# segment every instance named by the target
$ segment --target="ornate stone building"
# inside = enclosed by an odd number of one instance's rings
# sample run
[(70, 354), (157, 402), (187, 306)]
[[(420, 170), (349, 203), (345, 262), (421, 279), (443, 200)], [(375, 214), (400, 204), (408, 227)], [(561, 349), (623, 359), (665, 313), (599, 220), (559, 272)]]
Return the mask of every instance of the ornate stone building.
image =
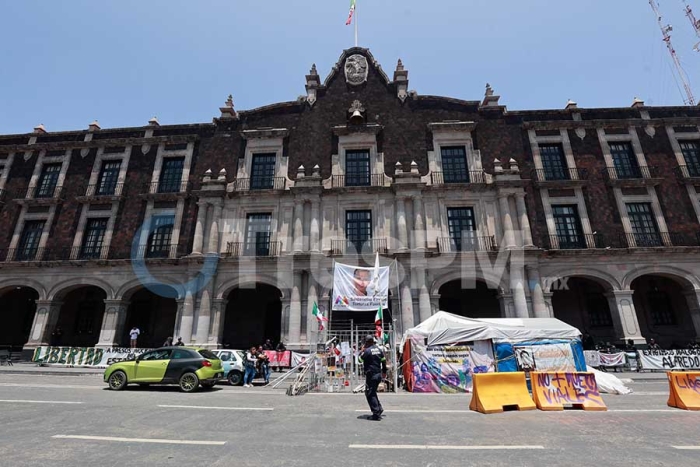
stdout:
[[(690, 107), (648, 107), (636, 99), (630, 108), (584, 109), (570, 101), (564, 110), (507, 111), (489, 86), (480, 102), (421, 95), (408, 89), (408, 72), (399, 60), (391, 80), (365, 48), (346, 49), (323, 82), (314, 65), (306, 78), (306, 95), (296, 100), (238, 112), (230, 98), (212, 123), (161, 126), (155, 118), (142, 128), (101, 129), (95, 121), (87, 130), (52, 133), (39, 126), (30, 134), (0, 136), (0, 249), (0, 344), (28, 350), (50, 343), (78, 346), (125, 346), (131, 325), (142, 328), (142, 346), (158, 346), (170, 335), (198, 345), (243, 347), (270, 338), (301, 348), (314, 340), (313, 303), (328, 311), (333, 261), (373, 264), (375, 251), (380, 253), (383, 264), (394, 264), (389, 315), (400, 331), (425, 319), (438, 309), (473, 317), (557, 317), (605, 341), (657, 339), (663, 345), (684, 345), (700, 336), (700, 229), (700, 110)], [(330, 320), (372, 321), (373, 313), (336, 313)]]

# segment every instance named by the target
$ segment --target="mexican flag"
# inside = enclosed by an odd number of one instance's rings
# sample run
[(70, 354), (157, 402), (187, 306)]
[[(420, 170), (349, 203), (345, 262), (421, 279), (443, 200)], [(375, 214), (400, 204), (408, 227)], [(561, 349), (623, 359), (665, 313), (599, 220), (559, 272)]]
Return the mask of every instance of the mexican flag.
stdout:
[(346, 25), (350, 25), (352, 22), (353, 17), (355, 10), (356, 4), (356, 0), (351, 0), (349, 15), (346, 22)]
[(375, 336), (378, 338), (382, 337), (383, 331), (383, 310), (381, 306), (380, 306), (377, 311), (376, 315), (375, 316), (375, 329), (376, 327)]
[(322, 311), (320, 311), (318, 307), (316, 302), (314, 302), (312, 313), (316, 318), (318, 322), (319, 326), (319, 331), (323, 331), (325, 328), (323, 323), (324, 321), (328, 321), (328, 319), (324, 317)]

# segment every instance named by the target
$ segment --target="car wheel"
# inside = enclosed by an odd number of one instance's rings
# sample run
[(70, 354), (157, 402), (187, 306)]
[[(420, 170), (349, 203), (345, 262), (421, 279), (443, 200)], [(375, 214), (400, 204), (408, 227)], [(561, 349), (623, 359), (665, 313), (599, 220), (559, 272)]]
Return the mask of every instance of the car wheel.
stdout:
[(180, 388), (182, 391), (187, 393), (195, 391), (199, 385), (199, 378), (194, 372), (188, 372), (183, 374), (180, 378), (179, 383)]
[(109, 388), (116, 391), (124, 389), (127, 385), (127, 378), (126, 373), (120, 370), (117, 370), (111, 374), (108, 380)]
[(237, 371), (233, 371), (229, 373), (228, 377), (228, 381), (230, 385), (235, 386), (241, 385), (243, 381), (243, 374)]

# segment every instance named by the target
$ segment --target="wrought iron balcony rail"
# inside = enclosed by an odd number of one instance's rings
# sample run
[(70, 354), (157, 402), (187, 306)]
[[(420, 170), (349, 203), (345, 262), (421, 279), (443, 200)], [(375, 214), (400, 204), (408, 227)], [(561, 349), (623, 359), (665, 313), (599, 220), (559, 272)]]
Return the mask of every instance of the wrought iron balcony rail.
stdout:
[(481, 184), (485, 183), (484, 171), (447, 171), (445, 172), (431, 172), (431, 182), (433, 185), (454, 184)]
[(159, 194), (182, 193), (187, 192), (189, 185), (189, 181), (178, 182), (160, 181), (149, 183), (149, 194)]
[(692, 163), (691, 164), (679, 165), (675, 171), (678, 177), (681, 179), (700, 178), (700, 164)]
[(494, 236), (465, 236), (461, 238), (443, 237), (438, 239), (438, 248), (441, 253), (450, 252), (475, 251), (494, 251), (498, 249)]
[(42, 261), (47, 260), (49, 253), (49, 249), (45, 248), (12, 248), (8, 249), (0, 250), (0, 256), (4, 261), (11, 262), (21, 262)]
[(267, 241), (261, 242), (230, 242), (227, 244), (226, 255), (228, 257), (277, 257), (280, 255), (282, 247), (282, 242), (276, 241)]
[(534, 173), (536, 181), (572, 181), (587, 180), (589, 176), (587, 169), (575, 168), (547, 168), (545, 169), (535, 169)]
[(594, 249), (608, 247), (602, 234), (573, 234), (571, 235), (550, 235), (545, 238), (544, 244), (547, 249), (554, 250)]
[(109, 256), (109, 248), (105, 246), (100, 247), (82, 246), (76, 246), (78, 247), (62, 248), (57, 250), (53, 250), (47, 255), (49, 260), (65, 261), (72, 260), (107, 260)]
[(382, 253), (386, 253), (387, 249), (387, 238), (373, 238), (365, 241), (343, 240), (331, 240), (331, 253), (335, 255), (340, 255), (344, 254), (351, 255), (357, 255), (372, 254), (377, 252)]
[(674, 232), (659, 232), (655, 233), (620, 233), (620, 243), (622, 247), (633, 248), (647, 248), (673, 246), (694, 246), (690, 238), (682, 233)]
[(234, 182), (234, 191), (274, 190), (285, 190), (287, 185), (285, 177), (248, 177), (246, 178), (237, 178)]
[(347, 175), (332, 175), (332, 188), (349, 187), (381, 187), (386, 186), (386, 179), (383, 173), (377, 174), (366, 174), (349, 176)]
[(631, 166), (627, 167), (606, 167), (606, 175), (609, 180), (645, 179), (656, 178), (658, 177), (658, 171), (656, 167), (650, 166)]
[(63, 186), (57, 185), (53, 187), (39, 186), (30, 186), (26, 193), (22, 193), (18, 198), (33, 199), (60, 199), (63, 194)]
[(105, 196), (121, 196), (124, 188), (124, 183), (106, 184), (93, 184), (88, 186), (84, 195), (88, 197)]
[[(181, 256), (179, 246), (175, 244), (170, 244), (168, 245), (139, 245), (136, 251), (136, 258), (131, 259), (159, 259), (176, 258)], [(131, 249), (130, 255), (134, 253)]]

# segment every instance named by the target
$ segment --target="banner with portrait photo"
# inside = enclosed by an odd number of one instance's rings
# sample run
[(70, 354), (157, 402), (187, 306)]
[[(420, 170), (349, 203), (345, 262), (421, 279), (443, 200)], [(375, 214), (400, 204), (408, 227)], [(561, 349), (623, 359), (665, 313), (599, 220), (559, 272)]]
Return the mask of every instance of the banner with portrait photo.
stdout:
[(361, 267), (335, 263), (334, 274), (332, 311), (376, 311), (379, 307), (388, 308), (388, 298), (390, 271), (390, 266), (378, 267), (378, 277), (374, 278), (375, 267)]
[(518, 363), (518, 367), (523, 371), (544, 371), (567, 372), (576, 372), (576, 367), (573, 352), (570, 343), (564, 344), (548, 344), (517, 346), (513, 346), (515, 356)]
[(438, 346), (426, 346), (414, 339), (411, 343), (411, 370), (413, 379), (412, 392), (417, 393), (467, 393), (473, 390), (473, 374), (495, 372), (495, 366), (493, 352), (489, 341), (477, 342), (472, 345)]

